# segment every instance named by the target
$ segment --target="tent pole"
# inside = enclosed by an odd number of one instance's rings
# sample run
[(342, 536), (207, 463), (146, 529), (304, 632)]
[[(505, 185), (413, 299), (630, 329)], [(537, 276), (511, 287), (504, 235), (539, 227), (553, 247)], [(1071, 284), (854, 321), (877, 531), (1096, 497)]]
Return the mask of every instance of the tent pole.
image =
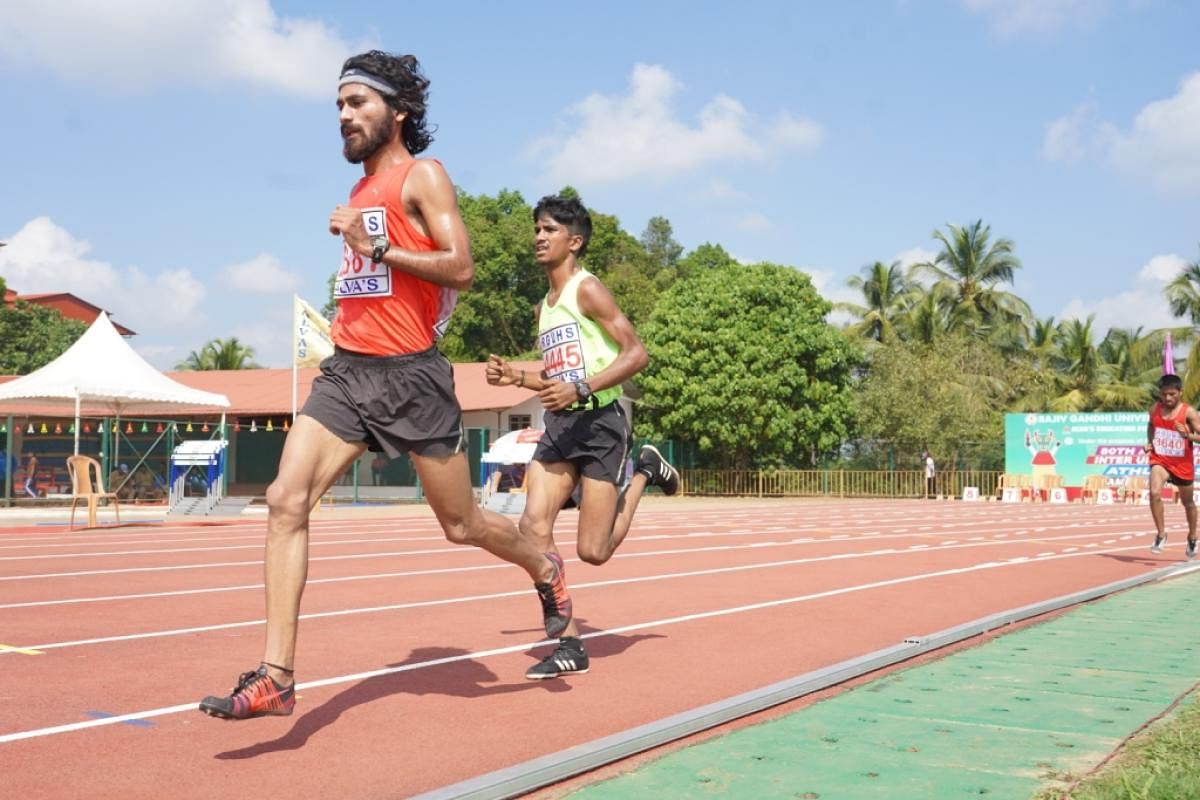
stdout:
[(10, 413), (6, 418), (5, 431), (5, 443), (3, 455), (5, 460), (3, 467), (4, 483), (4, 505), (9, 506), (12, 495), (13, 469), (16, 462), (12, 452), (13, 442), (13, 417)]
[[(229, 463), (227, 453), (229, 446), (227, 443), (221, 455), (223, 461), (221, 495), (226, 496), (228, 492), (228, 467)], [(220, 440), (228, 442), (226, 434), (226, 412), (222, 409), (220, 421)]]
[(79, 455), (80, 449), (80, 396), (76, 394), (75, 402), (74, 429), (74, 455)]

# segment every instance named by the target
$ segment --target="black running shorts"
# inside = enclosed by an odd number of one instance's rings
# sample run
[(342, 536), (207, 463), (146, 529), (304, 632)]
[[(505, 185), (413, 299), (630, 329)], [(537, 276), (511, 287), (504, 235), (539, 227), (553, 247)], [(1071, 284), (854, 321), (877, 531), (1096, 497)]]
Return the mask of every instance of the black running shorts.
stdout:
[(407, 452), (428, 456), (446, 456), (465, 449), (461, 410), (455, 394), (453, 368), (435, 346), (426, 351), (398, 356), (370, 356), (339, 349), (320, 363), (321, 374), (313, 381), (311, 393), (301, 413), (310, 416), (345, 442), (365, 442), (370, 450), (383, 452), (391, 459)]
[(533, 459), (542, 462), (568, 462), (575, 466), (580, 475), (620, 486), (623, 481), (630, 435), (629, 424), (619, 402), (615, 401), (598, 409), (572, 410), (544, 413), (545, 431), (534, 452)]

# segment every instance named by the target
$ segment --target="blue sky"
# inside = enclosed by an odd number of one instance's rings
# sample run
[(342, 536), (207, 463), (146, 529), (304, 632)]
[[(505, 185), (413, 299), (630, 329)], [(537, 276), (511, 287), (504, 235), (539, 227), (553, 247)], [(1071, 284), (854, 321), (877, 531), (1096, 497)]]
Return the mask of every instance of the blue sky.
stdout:
[(211, 338), (234, 336), (253, 346), (264, 366), (287, 366), (292, 291), (321, 306), (342, 249), (324, 226), (361, 171), (341, 158), (335, 104), (337, 72), (344, 57), (371, 47), (417, 55), (432, 82), (429, 117), (439, 128), (429, 154), (442, 160), (455, 182), (472, 195), (516, 188), (530, 201), (571, 183), (592, 208), (615, 215), (636, 236), (655, 214), (668, 218), (685, 249), (715, 241), (743, 261), (768, 260), (806, 270), (831, 300), (854, 299), (844, 282), (874, 260), (912, 262), (934, 254), (933, 230), (982, 218), (995, 234), (1013, 239), (1023, 264), (1012, 288), (1042, 317), (1096, 316), (1096, 327), (1171, 324), (1160, 289), (1186, 262), (1200, 258), (1200, 4), (1163, 0), (881, 0), (844, 3), (677, 0), (546, 5), (475, 2), (341, 4), (282, 0), (116, 0), (87, 4), (57, 0), (0, 0), (0, 242), (0, 276), (21, 293), (69, 290), (112, 311), (117, 321), (137, 331), (133, 345), (156, 366), (169, 367)]

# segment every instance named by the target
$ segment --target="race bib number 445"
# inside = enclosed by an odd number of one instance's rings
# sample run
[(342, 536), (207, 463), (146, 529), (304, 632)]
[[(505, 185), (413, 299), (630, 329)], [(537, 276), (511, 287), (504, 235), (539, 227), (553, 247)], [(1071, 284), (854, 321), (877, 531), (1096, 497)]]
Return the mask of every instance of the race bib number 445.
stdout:
[[(348, 298), (390, 296), (392, 292), (390, 268), (383, 264), (373, 263), (369, 258), (352, 250), (348, 245), (344, 245), (343, 259), (335, 280), (334, 293), (337, 298)], [(386, 209), (381, 207), (362, 208), (363, 222), (369, 237), (387, 235)]]
[(571, 322), (545, 331), (539, 336), (539, 342), (542, 353), (544, 370), (549, 378), (567, 382), (576, 382), (586, 380), (586, 367), (578, 323)]

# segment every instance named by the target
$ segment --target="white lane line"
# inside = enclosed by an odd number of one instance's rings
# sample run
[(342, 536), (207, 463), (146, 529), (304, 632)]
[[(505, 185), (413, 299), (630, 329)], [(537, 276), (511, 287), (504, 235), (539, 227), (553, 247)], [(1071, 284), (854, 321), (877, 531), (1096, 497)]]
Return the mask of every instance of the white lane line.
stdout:
[[(208, 563), (167, 566), (137, 567), (58, 573), (39, 573), (0, 577), (0, 582), (46, 578), (72, 577), (232, 567), (243, 566), (262, 566), (262, 560)], [(456, 546), (427, 550), (403, 551), (311, 557), (309, 562), (356, 560), (378, 557), (393, 557), (442, 553), (474, 553), (474, 548)], [(745, 549), (753, 545), (735, 544), (680, 549), (619, 553), (614, 558), (634, 558), (661, 555), (674, 555)], [(149, 593), (144, 595), (123, 595), (108, 597), (36, 601), (0, 605), (0, 609), (111, 599), (136, 599), (140, 597), (170, 596), (170, 593)], [(935, 547), (973, 547), (992, 544), (1020, 544), (1016, 542), (998, 542), (982, 537), (971, 537), (966, 544), (946, 542)], [(323, 579), (328, 582), (369, 578), (379, 576), (419, 574), (432, 574), (438, 570), (391, 573), (378, 573), (340, 578)], [(778, 543), (777, 546), (823, 541), (811, 538), (797, 538), (787, 542)], [(675, 538), (670, 536), (641, 536), (636, 540), (641, 542)], [(226, 591), (225, 586), (210, 589), (184, 590), (183, 594), (193, 594), (205, 591)], [(574, 540), (560, 537), (557, 541), (562, 546), (575, 544)], [(477, 567), (459, 567), (447, 569), (469, 571)], [(910, 549), (928, 548), (932, 545), (910, 545)], [(1131, 535), (1120, 538), (1130, 539)], [(1063, 538), (1082, 538), (1075, 536)]]
[[(913, 551), (888, 549), (863, 553), (848, 553), (721, 567), (699, 570), (572, 584), (571, 589), (596, 588), (730, 573), (846, 560), (871, 556), (905, 554)], [(81, 646), (146, 639), (170, 637), (212, 631), (263, 625), (266, 620), (255, 620), (139, 633), (98, 637), (87, 639), (32, 645), (21, 645), (25, 649), (50, 650)], [(410, 602), (380, 606), (345, 609), (299, 615), (300, 620), (328, 618), (412, 609), (529, 595), (528, 588), (514, 591)], [(999, 564), (1008, 562), (992, 561), (984, 564)], [(0, 650), (0, 659), (8, 652)]]
[[(111, 557), (143, 555), (169, 555), (187, 553), (218, 552), (237, 550), (263, 550), (264, 541), (253, 543), (238, 545), (227, 545), (208, 547), (198, 547), (91, 552), (12, 556), (0, 556), (0, 562), (78, 558)], [(446, 541), (444, 536), (416, 539), (401, 537), (389, 537), (328, 542), (310, 542), (310, 547), (357, 544), (370, 544), (386, 542), (420, 541), (425, 540)]]
[[(1023, 562), (991, 562), (833, 589), (810, 594), (632, 624), (586, 634), (581, 638), (593, 638), (622, 634), (634, 631), (766, 609), (920, 581), (1018, 565)], [(459, 661), (524, 651), (549, 641), (541, 640), (394, 667), (299, 683), (295, 686), (297, 691), (336, 685)], [(134, 712), (121, 715), (52, 726), (0, 735), (0, 744), (89, 729), (152, 717), (197, 710), (197, 703), (182, 704)], [(1113, 552), (1138, 548), (1117, 548)], [(1069, 557), (1055, 556), (1051, 560)], [(1187, 570), (1200, 569), (1198, 565)]]

